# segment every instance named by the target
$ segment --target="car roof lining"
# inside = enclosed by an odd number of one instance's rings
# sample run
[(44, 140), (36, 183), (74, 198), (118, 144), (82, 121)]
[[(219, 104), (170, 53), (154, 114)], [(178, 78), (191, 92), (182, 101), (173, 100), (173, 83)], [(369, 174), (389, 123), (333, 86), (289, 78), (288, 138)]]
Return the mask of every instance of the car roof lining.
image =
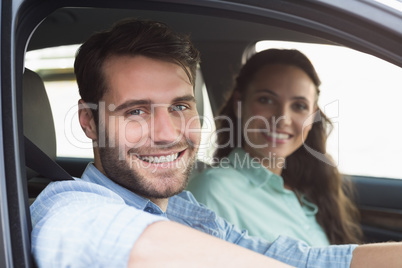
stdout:
[[(237, 42), (264, 40), (289, 40), (303, 42), (335, 44), (330, 41), (299, 32), (269, 25), (227, 18), (205, 15), (149, 10), (132, 10), (93, 8), (63, 8), (57, 10), (46, 18), (35, 31), (28, 45), (28, 50), (36, 49), (55, 46), (62, 44), (76, 44), (81, 43), (87, 39), (92, 33), (109, 28), (114, 23), (122, 19), (132, 17), (143, 19), (152, 19), (166, 23), (176, 31), (189, 34), (194, 42), (200, 41), (207, 42), (207, 41), (214, 42), (224, 41)], [(186, 21), (190, 23), (182, 23)]]
[[(250, 10), (236, 3), (207, 3), (203, 1), (186, 5), (172, 4), (162, 12), (161, 7), (157, 10), (147, 2), (138, 1), (131, 7), (126, 9), (112, 8), (92, 8), (84, 7), (60, 8), (48, 16), (37, 28), (33, 34), (27, 48), (29, 50), (68, 44), (75, 44), (83, 42), (94, 32), (108, 28), (115, 22), (124, 18), (133, 17), (156, 20), (164, 22), (177, 31), (189, 34), (194, 43), (201, 53), (201, 67), (208, 92), (212, 100), (211, 106), (214, 113), (218, 111), (231, 84), (233, 77), (240, 67), (242, 62), (241, 57), (246, 49), (260, 40), (279, 40), (327, 44), (336, 44), (341, 43), (354, 49), (373, 54), (391, 62), (402, 65), (402, 58), (400, 44), (394, 41), (391, 32), (383, 31), (379, 33), (378, 28), (367, 28), (365, 24), (360, 23), (359, 18), (348, 18), (346, 13), (342, 19), (337, 19), (338, 13), (337, 9), (326, 18), (320, 18), (324, 11), (312, 9), (311, 4), (303, 5), (296, 9), (297, 4), (289, 5), (288, 14), (277, 4), (272, 4), (272, 10), (268, 8)], [(311, 11), (312, 17), (303, 17)], [(199, 9), (198, 3), (205, 6)], [(120, 2), (116, 0), (116, 8)], [(352, 24), (356, 29), (350, 29)], [(175, 7), (179, 11), (172, 11)], [(316, 35), (324, 37), (319, 39)]]

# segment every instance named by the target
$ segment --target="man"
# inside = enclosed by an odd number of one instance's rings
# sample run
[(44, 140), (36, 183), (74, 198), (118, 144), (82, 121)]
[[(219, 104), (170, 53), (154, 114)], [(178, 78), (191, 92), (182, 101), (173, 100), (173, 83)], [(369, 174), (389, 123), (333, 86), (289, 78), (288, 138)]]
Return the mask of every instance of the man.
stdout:
[(199, 123), (193, 89), (199, 56), (198, 52), (187, 38), (172, 32), (162, 23), (131, 20), (119, 23), (109, 31), (96, 34), (81, 46), (75, 62), (75, 70), (81, 96), (79, 118), (83, 130), (88, 137), (93, 140), (95, 161), (88, 166), (81, 179), (52, 183), (44, 190), (31, 207), (33, 225), (32, 238), (32, 248), (35, 259), (39, 267), (93, 267), (165, 267), (169, 265), (176, 267), (220, 267), (224, 265), (231, 267), (287, 267), (274, 259), (296, 266), (309, 267), (349, 267), (351, 261), (352, 267), (372, 265), (399, 266), (401, 261), (397, 253), (402, 251), (401, 244), (394, 244), (363, 246), (349, 245), (324, 248), (310, 248), (304, 243), (282, 236), (272, 243), (250, 237), (203, 206), (199, 205), (190, 193), (184, 191), (196, 154), (200, 139)]

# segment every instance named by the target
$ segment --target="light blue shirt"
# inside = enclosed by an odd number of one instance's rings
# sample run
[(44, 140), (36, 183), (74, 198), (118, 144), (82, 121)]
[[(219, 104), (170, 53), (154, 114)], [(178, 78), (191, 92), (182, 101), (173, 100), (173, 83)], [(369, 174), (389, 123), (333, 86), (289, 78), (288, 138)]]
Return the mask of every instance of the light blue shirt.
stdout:
[(217, 165), (192, 178), (187, 189), (191, 191), (198, 201), (206, 205), (220, 216), (239, 227), (247, 229), (250, 235), (262, 237), (273, 242), (279, 235), (283, 235), (303, 240), (311, 246), (328, 246), (329, 242), (325, 233), (316, 220), (316, 215), (318, 211), (318, 207), (300, 195), (300, 200), (294, 192), (285, 188), (283, 178), (273, 173), (258, 162), (254, 160), (242, 148), (236, 148), (225, 158)]
[(32, 252), (39, 267), (126, 267), (131, 249), (140, 235), (149, 224), (162, 220), (172, 220), (257, 252), (261, 253), (297, 267), (349, 267), (355, 245), (333, 246), (325, 248), (312, 248), (302, 242), (285, 237), (280, 237), (271, 244), (263, 239), (249, 237), (246, 231), (241, 231), (196, 201), (192, 194), (186, 191), (170, 198), (167, 209), (165, 213), (148, 199), (143, 198), (116, 184), (107, 178), (90, 163), (80, 180), (53, 182), (41, 193), (31, 207), (31, 214), (33, 226), (32, 237)]

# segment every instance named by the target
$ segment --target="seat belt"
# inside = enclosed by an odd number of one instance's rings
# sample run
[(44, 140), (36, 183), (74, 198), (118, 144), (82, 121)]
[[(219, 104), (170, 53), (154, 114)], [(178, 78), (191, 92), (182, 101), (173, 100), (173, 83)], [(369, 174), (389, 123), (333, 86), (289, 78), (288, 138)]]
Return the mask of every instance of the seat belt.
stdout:
[(73, 180), (72, 176), (70, 175), (60, 166), (31, 141), (26, 137), (24, 135), (25, 157), (26, 166), (37, 172), (43, 176), (53, 181)]

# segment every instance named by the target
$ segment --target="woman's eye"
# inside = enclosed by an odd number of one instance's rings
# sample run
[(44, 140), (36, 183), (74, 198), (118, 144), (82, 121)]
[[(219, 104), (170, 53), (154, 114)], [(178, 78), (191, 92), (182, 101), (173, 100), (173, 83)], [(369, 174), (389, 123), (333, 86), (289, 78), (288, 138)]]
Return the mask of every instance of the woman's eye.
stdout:
[(259, 102), (263, 104), (272, 104), (273, 102), (273, 100), (271, 98), (267, 97), (259, 97), (258, 99), (258, 103)]
[(129, 113), (129, 115), (140, 115), (144, 113), (145, 112), (139, 109), (134, 109), (136, 110), (131, 110)]
[(305, 104), (303, 103), (295, 103), (294, 106), (297, 110), (307, 110), (308, 108), (309, 107)]
[(171, 107), (172, 111), (182, 111), (188, 108), (187, 106), (183, 105), (175, 105)]

